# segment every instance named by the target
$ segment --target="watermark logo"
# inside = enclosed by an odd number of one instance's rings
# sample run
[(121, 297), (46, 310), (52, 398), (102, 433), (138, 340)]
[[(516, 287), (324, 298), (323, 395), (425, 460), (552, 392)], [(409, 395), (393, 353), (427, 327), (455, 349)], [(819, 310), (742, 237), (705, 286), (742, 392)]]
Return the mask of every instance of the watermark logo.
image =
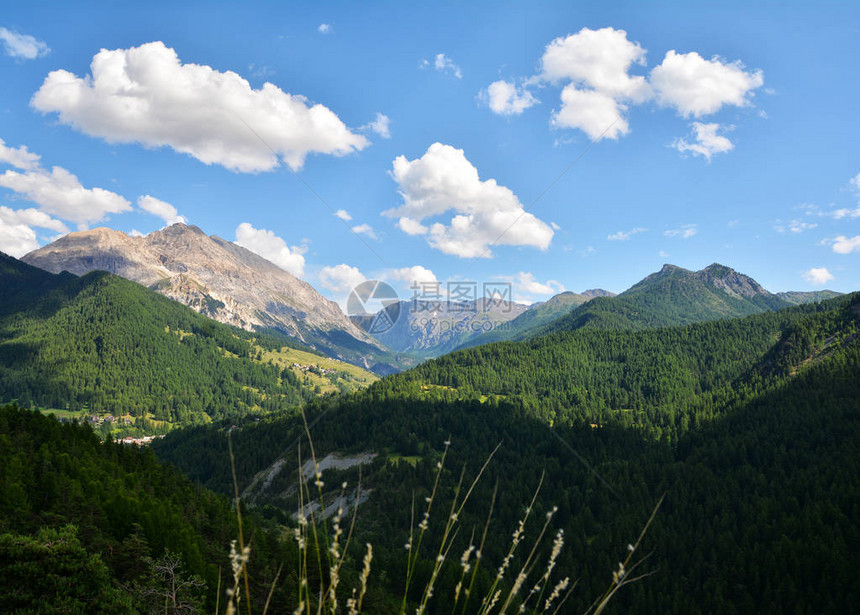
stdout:
[(401, 308), (399, 298), (395, 290), (387, 283), (377, 280), (367, 280), (352, 289), (347, 300), (347, 314), (351, 320), (368, 333), (372, 335), (379, 335), (388, 331), (394, 327), (400, 316)]
[(400, 301), (397, 293), (391, 285), (379, 280), (368, 280), (353, 288), (347, 300), (347, 314), (354, 323), (371, 335), (378, 336), (391, 330), (401, 318), (406, 318), (406, 325), (414, 332), (429, 335), (450, 335), (487, 332), (499, 328), (505, 329), (508, 322), (523, 309), (512, 301), (512, 286), (510, 282), (449, 281), (445, 283), (437, 281), (426, 281), (416, 282), (409, 288), (412, 292), (411, 301)]

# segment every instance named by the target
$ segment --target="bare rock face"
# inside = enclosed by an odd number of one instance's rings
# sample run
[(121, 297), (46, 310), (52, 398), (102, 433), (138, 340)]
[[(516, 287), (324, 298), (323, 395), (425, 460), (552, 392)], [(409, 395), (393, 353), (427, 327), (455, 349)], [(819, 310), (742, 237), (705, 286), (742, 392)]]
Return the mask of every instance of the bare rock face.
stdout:
[(139, 283), (221, 322), (251, 330), (260, 327), (274, 328), (330, 355), (367, 367), (373, 367), (384, 350), (377, 341), (352, 323), (343, 313), (337, 304), (322, 297), (312, 286), (245, 248), (215, 236), (207, 236), (200, 228), (179, 223), (143, 237), (131, 237), (120, 231), (104, 228), (72, 233), (23, 257), (27, 263), (54, 273), (65, 270), (80, 275), (96, 270), (104, 270)]
[(527, 310), (528, 306), (498, 299), (482, 298), (466, 302), (432, 301), (417, 300), (401, 301), (397, 307), (389, 306), (386, 310), (397, 312), (392, 327), (378, 335), (379, 340), (397, 352), (414, 354), (423, 358), (434, 358), (458, 348), (467, 341), (494, 330), (500, 324), (509, 322)]
[(753, 279), (743, 274), (739, 273), (728, 267), (715, 263), (696, 273), (701, 280), (733, 296), (740, 297), (750, 298), (762, 295), (771, 295), (760, 284)]

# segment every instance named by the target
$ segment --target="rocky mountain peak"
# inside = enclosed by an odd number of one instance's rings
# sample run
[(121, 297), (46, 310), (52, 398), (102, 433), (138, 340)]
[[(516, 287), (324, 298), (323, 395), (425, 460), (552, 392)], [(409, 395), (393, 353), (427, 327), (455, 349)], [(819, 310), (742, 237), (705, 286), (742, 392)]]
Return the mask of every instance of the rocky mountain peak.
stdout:
[(178, 223), (141, 237), (131, 237), (122, 232), (104, 228), (72, 233), (23, 257), (26, 263), (56, 273), (65, 270), (80, 275), (96, 270), (104, 270), (142, 284), (219, 321), (246, 329), (273, 328), (336, 357), (370, 367), (377, 362), (383, 347), (349, 320), (335, 303), (324, 298), (310, 285), (249, 250), (217, 237), (211, 237), (196, 226)]
[(767, 295), (771, 294), (753, 279), (745, 275), (739, 273), (729, 267), (717, 263), (713, 263), (704, 269), (696, 273), (701, 280), (734, 296), (745, 297), (749, 298), (759, 295)]

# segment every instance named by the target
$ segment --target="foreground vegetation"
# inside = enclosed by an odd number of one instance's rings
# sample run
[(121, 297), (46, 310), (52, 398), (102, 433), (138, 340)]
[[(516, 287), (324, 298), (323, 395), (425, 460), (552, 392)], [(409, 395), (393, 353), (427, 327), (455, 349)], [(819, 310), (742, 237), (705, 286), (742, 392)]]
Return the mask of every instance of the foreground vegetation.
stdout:
[[(363, 393), (336, 401), (312, 403), (308, 413), (318, 452), (380, 452), (370, 465), (322, 474), (334, 497), (342, 480), (354, 485), (361, 471), (363, 485), (374, 492), (361, 508), (355, 531), (359, 542), (374, 541), (375, 584), (398, 596), (407, 591), (397, 573), (407, 565), (402, 539), (413, 518), (405, 502), (421, 502), (429, 492), (445, 439), (452, 438), (447, 468), (466, 466), (466, 482), (501, 441), (500, 447), (460, 518), (464, 528), (483, 527), (487, 502), (496, 501), (484, 552), (490, 560), (503, 561), (510, 536), (542, 475), (545, 486), (532, 507), (539, 517), (559, 506), (554, 519), (563, 530), (567, 546), (557, 565), (579, 583), (564, 608), (572, 612), (586, 612), (661, 494), (667, 497), (645, 541), (649, 577), (615, 596), (615, 609), (647, 613), (790, 612), (845, 613), (860, 599), (851, 577), (860, 561), (860, 472), (860, 350), (856, 296), (743, 319), (626, 335), (583, 331), (564, 333), (518, 345), (504, 344), (457, 353), (380, 382)], [(245, 489), (280, 456), (295, 459), (303, 427), (296, 417), (267, 419), (233, 433), (240, 488)], [(233, 479), (223, 454), (224, 432), (211, 426), (178, 433), (155, 445), (158, 453), (209, 487), (227, 492)], [(296, 474), (285, 471), (272, 474), (265, 490), (257, 484), (245, 494), (275, 519), (281, 510), (295, 510)], [(458, 580), (454, 563), (439, 574), (436, 595), (453, 597)], [(444, 474), (440, 490), (450, 498), (459, 482), (459, 471)], [(433, 567), (431, 555), (416, 571), (418, 580), (429, 580)], [(448, 612), (449, 598), (441, 598), (428, 612)], [(579, 382), (587, 392), (575, 404), (570, 401)], [(418, 463), (391, 462), (401, 456), (419, 456)], [(430, 524), (430, 532), (438, 540), (445, 527)], [(629, 407), (644, 409), (648, 412), (623, 412)]]

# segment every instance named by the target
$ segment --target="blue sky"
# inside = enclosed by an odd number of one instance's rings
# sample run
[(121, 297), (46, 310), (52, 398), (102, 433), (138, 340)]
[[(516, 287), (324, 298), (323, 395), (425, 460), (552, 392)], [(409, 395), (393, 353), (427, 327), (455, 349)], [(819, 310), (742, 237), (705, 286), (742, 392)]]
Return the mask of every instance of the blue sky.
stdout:
[(510, 280), (523, 301), (543, 300), (555, 292), (600, 287), (619, 292), (668, 262), (695, 270), (717, 261), (751, 275), (770, 290), (860, 289), (860, 123), (857, 112), (860, 11), (855, 4), (702, 3), (403, 3), (128, 3), (32, 3), (6, 6), (0, 19), (0, 140), (0, 249), (19, 255), (67, 231), (104, 226), (147, 234), (178, 218), (256, 250), (337, 300), (363, 278), (384, 278), (409, 297), (411, 282)]

